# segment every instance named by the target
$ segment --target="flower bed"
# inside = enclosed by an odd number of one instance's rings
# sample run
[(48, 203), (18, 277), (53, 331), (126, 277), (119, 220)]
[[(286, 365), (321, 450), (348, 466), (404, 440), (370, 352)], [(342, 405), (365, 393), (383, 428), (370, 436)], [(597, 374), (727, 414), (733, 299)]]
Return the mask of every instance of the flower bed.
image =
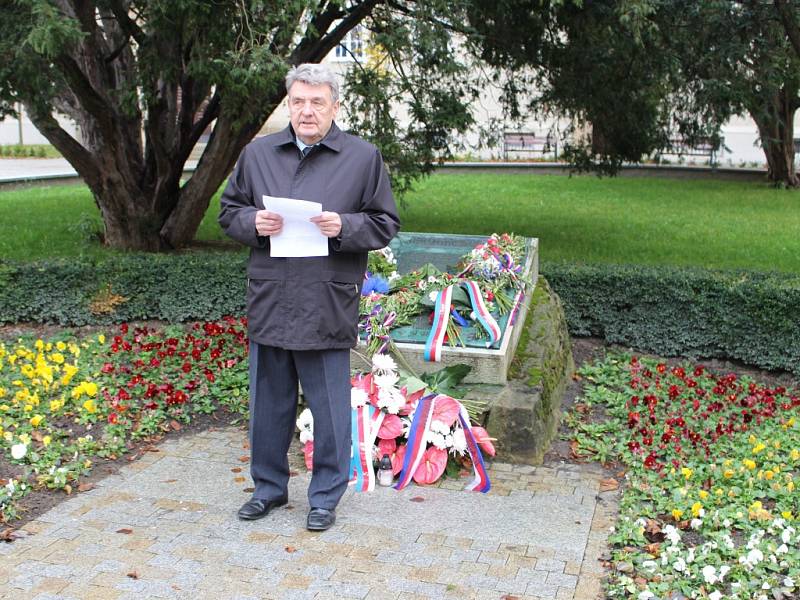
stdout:
[[(693, 598), (795, 598), (800, 574), (800, 540), (796, 481), (800, 475), (800, 399), (796, 391), (762, 385), (732, 373), (718, 377), (701, 366), (670, 366), (654, 360), (617, 356), (580, 370), (586, 384), (583, 403), (567, 416), (567, 423), (575, 430), (574, 453), (623, 462), (627, 468), (625, 489), (620, 507), (620, 517), (609, 540), (613, 546), (613, 571), (606, 587), (609, 598), (672, 598), (677, 593)], [(599, 423), (586, 420), (594, 409), (603, 409), (609, 419)]]
[(0, 481), (0, 522), (17, 518), (17, 502), (33, 485), (71, 493), (80, 476), (89, 472), (96, 457), (113, 458), (125, 452), (133, 441), (152, 438), (189, 422), (195, 414), (214, 412), (221, 405), (241, 414), (247, 411), (246, 331), (242, 321), (230, 318), (216, 323), (196, 324), (187, 329), (172, 327), (157, 331), (150, 328), (121, 325), (116, 335), (107, 337), (102, 334), (80, 341), (36, 341), (31, 344), (0, 345), (0, 451), (16, 468), (19, 474)]

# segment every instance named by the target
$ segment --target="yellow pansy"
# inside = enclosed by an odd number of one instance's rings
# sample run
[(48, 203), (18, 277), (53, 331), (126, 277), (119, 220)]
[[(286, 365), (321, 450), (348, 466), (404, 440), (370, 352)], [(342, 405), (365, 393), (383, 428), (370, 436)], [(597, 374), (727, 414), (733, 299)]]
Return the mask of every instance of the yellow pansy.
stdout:
[(757, 454), (764, 450), (766, 447), (766, 445), (762, 443), (758, 443), (757, 445), (753, 447), (752, 452), (753, 454)]
[(64, 355), (59, 352), (57, 352), (50, 355), (50, 360), (55, 363), (58, 364), (62, 364), (66, 361)]
[(671, 514), (676, 521), (680, 519), (683, 514), (683, 511), (679, 509), (673, 509)]
[(7, 431), (3, 433), (4, 440), (9, 443), (13, 441), (13, 433), (9, 431)]
[(691, 510), (694, 517), (698, 517), (700, 514), (703, 508), (702, 504), (700, 502), (696, 502), (692, 505)]
[(700, 498), (702, 499), (706, 499), (709, 495), (709, 493), (708, 492), (704, 490), (700, 490), (699, 493)]
[(52, 439), (50, 435), (47, 435), (42, 438), (42, 443), (44, 446), (48, 446), (51, 443)]
[(691, 477), (693, 473), (692, 469), (685, 467), (681, 467), (681, 472), (686, 479), (692, 478)]
[(19, 436), (19, 440), (26, 445), (30, 445), (31, 439), (29, 435), (25, 433), (24, 433), (20, 435)]
[(800, 460), (800, 450), (799, 450), (795, 448), (790, 453), (790, 458), (794, 461)]
[(23, 409), (25, 413), (26, 412), (32, 412), (33, 410), (33, 405), (29, 404), (26, 404)]
[(104, 334), (100, 334), (97, 339), (100, 344), (105, 344), (106, 339)]
[(8, 411), (10, 410), (10, 406), (6, 404), (2, 404), (1, 406), (0, 404), (0, 410), (4, 411)]
[(67, 386), (78, 371), (78, 369), (76, 366), (69, 364), (65, 364), (63, 368), (64, 373), (61, 379), (61, 384)]
[(2, 398), (6, 396), (7, 391), (5, 388), (1, 387), (0, 388), (0, 398)]
[(730, 469), (726, 469), (723, 473), (723, 476), (726, 478), (732, 478), (735, 473), (734, 471)]
[(753, 470), (756, 468), (756, 464), (753, 460), (749, 459), (744, 459), (743, 462), (744, 466), (748, 468), (749, 470)]
[(773, 479), (774, 475), (774, 473), (772, 470), (768, 470), (764, 472), (764, 478), (768, 480), (769, 480)]
[(793, 520), (794, 517), (792, 511), (783, 511), (781, 514), (782, 517), (788, 521), (789, 520)]
[(750, 434), (748, 440), (751, 445), (754, 444), (756, 444), (757, 440), (757, 439), (754, 434)]
[(56, 344), (56, 349), (61, 352), (62, 352), (67, 348), (66, 344), (62, 341), (58, 341)]
[(786, 485), (787, 490), (790, 492), (791, 492), (795, 489), (795, 485), (793, 481), (789, 481)]
[(51, 414), (56, 412), (62, 407), (64, 403), (63, 398), (59, 400), (51, 400), (49, 404)]
[(44, 349), (44, 344), (43, 340), (39, 339), (37, 339), (34, 345), (36, 349), (40, 351)]
[(89, 399), (84, 402), (82, 406), (87, 412), (92, 413), (96, 412), (96, 405), (94, 401), (95, 400)]
[(32, 416), (29, 422), (34, 427), (38, 427), (43, 420), (45, 418), (41, 415), (36, 415)]

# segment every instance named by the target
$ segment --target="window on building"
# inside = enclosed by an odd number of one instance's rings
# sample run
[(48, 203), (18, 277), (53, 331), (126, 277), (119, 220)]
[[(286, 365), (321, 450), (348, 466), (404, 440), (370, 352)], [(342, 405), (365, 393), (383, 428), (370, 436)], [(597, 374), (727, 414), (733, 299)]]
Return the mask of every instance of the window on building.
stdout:
[(364, 58), (365, 32), (362, 26), (357, 26), (349, 32), (335, 48), (334, 57), (336, 61), (346, 61), (361, 60)]

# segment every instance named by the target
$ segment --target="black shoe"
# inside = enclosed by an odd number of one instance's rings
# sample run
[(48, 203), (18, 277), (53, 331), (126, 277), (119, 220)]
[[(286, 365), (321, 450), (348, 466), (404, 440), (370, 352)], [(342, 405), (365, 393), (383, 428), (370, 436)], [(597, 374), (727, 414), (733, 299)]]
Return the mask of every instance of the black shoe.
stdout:
[(239, 519), (244, 520), (254, 520), (262, 518), (268, 515), (271, 510), (287, 504), (288, 498), (286, 496), (273, 500), (266, 500), (257, 498), (253, 498), (247, 502), (239, 509), (238, 514)]
[(307, 529), (311, 531), (324, 531), (330, 528), (335, 522), (336, 518), (334, 509), (332, 510), (321, 508), (311, 508), (308, 514), (307, 521)]

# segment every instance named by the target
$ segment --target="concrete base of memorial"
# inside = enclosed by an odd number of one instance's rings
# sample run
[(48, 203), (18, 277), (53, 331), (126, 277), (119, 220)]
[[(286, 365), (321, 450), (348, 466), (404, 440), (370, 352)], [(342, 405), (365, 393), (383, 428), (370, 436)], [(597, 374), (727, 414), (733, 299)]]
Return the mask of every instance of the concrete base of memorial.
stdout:
[(573, 356), (563, 308), (560, 299), (550, 288), (546, 280), (540, 277), (533, 295), (518, 348), (509, 372), (508, 382), (503, 385), (473, 385), (466, 398), (485, 399), (489, 401), (486, 429), (496, 440), (497, 455), (504, 461), (533, 464), (540, 463), (556, 434), (560, 420), (563, 396), (574, 372)]

